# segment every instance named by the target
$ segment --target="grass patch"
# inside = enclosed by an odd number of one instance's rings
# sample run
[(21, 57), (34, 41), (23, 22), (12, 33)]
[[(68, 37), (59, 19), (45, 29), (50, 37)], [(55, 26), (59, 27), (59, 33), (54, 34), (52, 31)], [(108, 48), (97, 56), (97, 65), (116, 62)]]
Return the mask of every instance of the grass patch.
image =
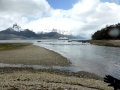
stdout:
[(31, 45), (31, 43), (0, 43), (0, 51), (3, 50), (15, 49), (20, 48), (26, 46)]
[(108, 40), (85, 40), (86, 42), (93, 43), (106, 43), (110, 41)]
[(83, 40), (80, 42), (84, 43), (88, 43), (96, 45), (103, 46), (116, 47), (120, 47), (120, 41), (112, 40)]

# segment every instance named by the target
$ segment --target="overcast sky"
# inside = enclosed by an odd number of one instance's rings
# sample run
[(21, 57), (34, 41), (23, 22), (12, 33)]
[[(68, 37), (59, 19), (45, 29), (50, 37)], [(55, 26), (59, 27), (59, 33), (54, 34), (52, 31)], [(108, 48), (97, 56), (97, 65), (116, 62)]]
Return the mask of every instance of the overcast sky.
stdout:
[(31, 29), (36, 32), (44, 31), (47, 29), (55, 29), (68, 31), (68, 32), (76, 35), (80, 35), (87, 38), (90, 38), (93, 33), (98, 30), (105, 27), (107, 25), (120, 23), (120, 1), (118, 0), (0, 0), (0, 30), (3, 30), (9, 27), (12, 27), (13, 24), (16, 23), (20, 26), (25, 29), (27, 28)]

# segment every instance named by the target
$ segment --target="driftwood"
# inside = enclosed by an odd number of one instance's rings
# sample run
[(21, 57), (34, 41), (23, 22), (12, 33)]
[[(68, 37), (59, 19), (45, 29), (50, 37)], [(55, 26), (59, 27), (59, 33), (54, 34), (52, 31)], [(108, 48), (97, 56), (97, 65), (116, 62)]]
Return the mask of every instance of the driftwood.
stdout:
[(105, 79), (104, 77), (104, 82), (109, 83), (108, 87), (109, 86), (110, 86), (114, 88), (114, 90), (120, 90), (120, 80), (116, 78), (109, 75), (106, 75)]

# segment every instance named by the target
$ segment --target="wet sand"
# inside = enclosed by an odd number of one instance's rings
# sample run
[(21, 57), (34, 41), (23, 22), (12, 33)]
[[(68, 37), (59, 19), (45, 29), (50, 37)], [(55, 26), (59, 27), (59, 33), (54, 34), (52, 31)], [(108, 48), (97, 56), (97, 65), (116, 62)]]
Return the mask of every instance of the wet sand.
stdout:
[(66, 60), (68, 59), (64, 57), (57, 53), (53, 51), (51, 51), (47, 49), (37, 46), (33, 45), (28, 45), (30, 46), (25, 46), (19, 49), (6, 50), (0, 51), (0, 63), (9, 64), (17, 64), (32, 65), (37, 65), (52, 66), (68, 66), (72, 63), (68, 60)]

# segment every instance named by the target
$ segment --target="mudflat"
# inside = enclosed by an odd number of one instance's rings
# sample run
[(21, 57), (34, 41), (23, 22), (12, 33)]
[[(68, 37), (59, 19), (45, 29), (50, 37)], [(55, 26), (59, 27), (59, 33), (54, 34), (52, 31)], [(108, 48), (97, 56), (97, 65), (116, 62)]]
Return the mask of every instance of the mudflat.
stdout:
[(52, 66), (68, 66), (72, 63), (68, 60), (66, 60), (68, 59), (64, 57), (57, 53), (53, 51), (51, 51), (47, 49), (37, 46), (33, 45), (29, 45), (25, 46), (21, 48), (8, 50), (4, 50), (0, 51), (0, 63), (11, 64), (17, 64), (32, 65), (37, 65)]

